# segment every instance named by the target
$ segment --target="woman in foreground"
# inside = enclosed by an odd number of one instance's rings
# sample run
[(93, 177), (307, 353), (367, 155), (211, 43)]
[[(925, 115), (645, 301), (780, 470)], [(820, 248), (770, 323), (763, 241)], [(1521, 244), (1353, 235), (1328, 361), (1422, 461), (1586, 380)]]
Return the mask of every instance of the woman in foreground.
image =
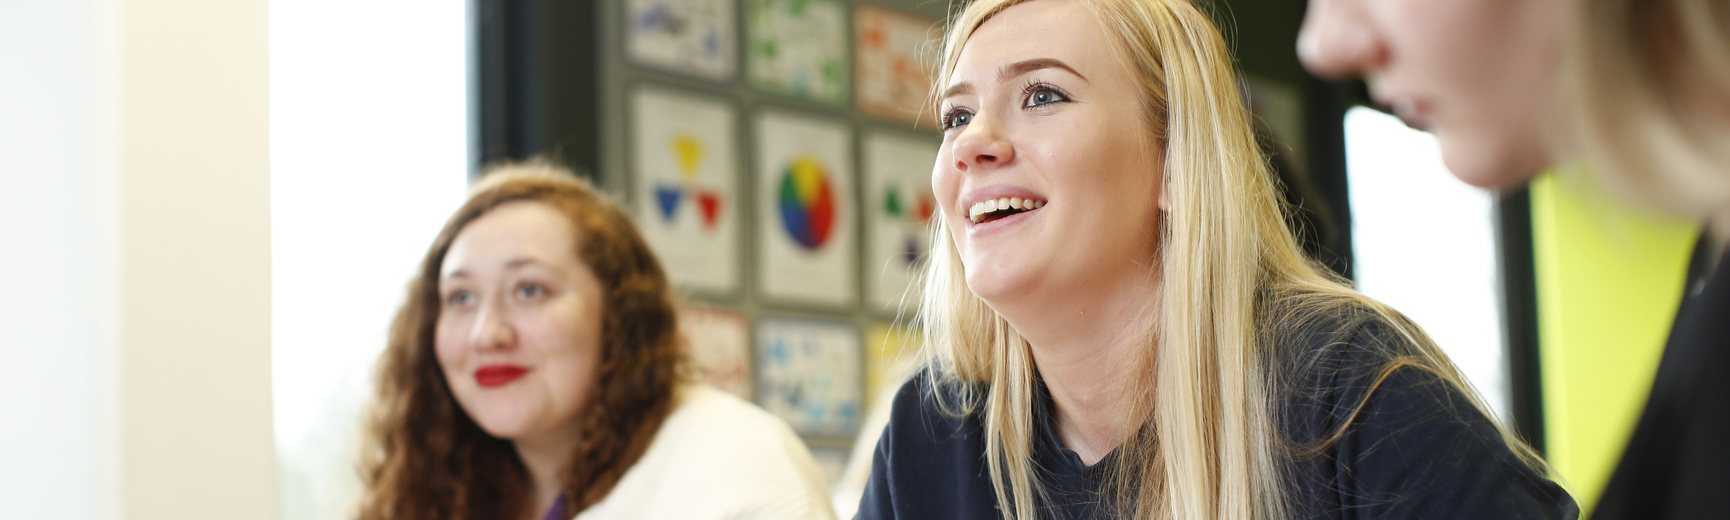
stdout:
[(1517, 188), (1548, 167), (1565, 164), (1569, 182), (1598, 182), (1626, 200), (1704, 225), (1688, 270), (1684, 294), (1645, 408), (1593, 514), (1595, 518), (1668, 519), (1723, 517), (1730, 506), (1730, 380), (1722, 375), (1730, 371), (1730, 276), (1724, 275), (1730, 238), (1730, 2), (1719, 0), (1311, 0), (1298, 48), (1306, 66), (1318, 74), (1364, 76), (1376, 98), (1414, 126), (1436, 132), (1447, 167), (1467, 183), (1493, 189)]

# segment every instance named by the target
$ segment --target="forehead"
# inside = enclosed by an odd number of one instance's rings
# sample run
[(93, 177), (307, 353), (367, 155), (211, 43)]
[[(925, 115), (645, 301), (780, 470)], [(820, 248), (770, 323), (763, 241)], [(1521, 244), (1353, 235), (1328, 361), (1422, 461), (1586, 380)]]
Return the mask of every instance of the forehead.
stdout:
[(1115, 64), (1116, 58), (1093, 8), (1084, 2), (1068, 0), (1036, 0), (1011, 6), (993, 16), (976, 29), (964, 44), (950, 83), (987, 81), (1003, 65), (1031, 58), (1055, 58), (1067, 63), (1089, 77), (1088, 70), (1095, 70)]
[(447, 276), (457, 270), (473, 271), (501, 268), (508, 262), (518, 259), (528, 259), (550, 266), (576, 263), (574, 230), (565, 215), (550, 205), (540, 201), (512, 201), (493, 208), (463, 227), (452, 244), (441, 267), (441, 275)]

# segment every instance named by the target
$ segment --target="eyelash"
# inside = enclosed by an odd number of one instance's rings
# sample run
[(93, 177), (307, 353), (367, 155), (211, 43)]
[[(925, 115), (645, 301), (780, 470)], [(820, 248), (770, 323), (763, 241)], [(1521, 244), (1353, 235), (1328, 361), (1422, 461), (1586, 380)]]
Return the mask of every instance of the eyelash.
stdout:
[(1070, 101), (1068, 94), (1055, 86), (1047, 83), (1029, 80), (1023, 88), (1021, 97), (1024, 108), (1037, 108), (1035, 107), (1028, 107), (1027, 103), (1031, 100), (1031, 96), (1036, 92), (1040, 90), (1048, 90), (1059, 98), (1045, 105)]
[[(1051, 104), (1068, 102), (1072, 101), (1067, 93), (1052, 84), (1030, 80), (1022, 87), (1022, 108), (1026, 109), (1043, 107)], [(960, 107), (952, 107), (940, 117), (940, 129), (946, 131), (956, 127), (954, 122), (961, 112), (972, 112)], [(1058, 99), (1036, 106), (1027, 106), (1033, 94), (1042, 90), (1048, 91), (1055, 95)]]

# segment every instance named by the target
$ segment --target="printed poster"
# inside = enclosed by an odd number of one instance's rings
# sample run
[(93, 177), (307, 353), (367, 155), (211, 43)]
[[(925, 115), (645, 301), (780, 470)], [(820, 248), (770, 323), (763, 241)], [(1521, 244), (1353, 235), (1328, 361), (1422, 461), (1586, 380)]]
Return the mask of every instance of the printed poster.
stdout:
[(746, 0), (747, 61), (746, 70), (749, 83), (758, 90), (833, 105), (846, 105), (849, 99), (850, 71), (847, 54), (848, 28), (846, 23), (847, 3), (842, 0)]
[(862, 211), (866, 215), (867, 233), (864, 275), (868, 306), (892, 313), (910, 312), (916, 308), (919, 296), (913, 283), (929, 249), (929, 223), (938, 214), (930, 179), (940, 142), (937, 137), (906, 133), (867, 132), (863, 141), (862, 158), (865, 182), (865, 194)]
[(739, 203), (735, 132), (736, 114), (729, 104), (657, 88), (645, 88), (635, 91), (632, 97), (633, 120), (632, 153), (636, 170), (634, 177), (635, 203), (640, 229), (678, 287), (725, 294), (739, 288)]
[(748, 401), (752, 400), (753, 382), (749, 337), (750, 331), (749, 320), (741, 313), (717, 309), (687, 306), (679, 309), (679, 328), (699, 382), (724, 390)]
[(857, 254), (851, 131), (846, 124), (776, 111), (760, 112), (754, 126), (756, 154), (757, 256), (757, 279), (762, 294), (773, 300), (837, 307), (849, 307), (857, 301), (856, 277)]
[(915, 330), (884, 324), (874, 324), (867, 330), (864, 356), (865, 364), (865, 410), (873, 410), (879, 399), (889, 398), (914, 372), (916, 359), (918, 355), (920, 338)]
[(626, 0), (625, 5), (625, 41), (627, 56), (636, 63), (654, 68), (716, 81), (731, 80), (736, 74), (736, 27), (734, 22), (735, 0)]
[(942, 26), (935, 21), (868, 4), (857, 4), (854, 8), (855, 89), (856, 103), (860, 111), (868, 115), (932, 129), (938, 127), (929, 109), (927, 97), (941, 50)]
[(787, 422), (800, 434), (846, 438), (857, 428), (861, 413), (861, 348), (858, 330), (848, 322), (783, 318), (766, 318), (758, 321), (756, 334), (758, 367), (757, 392), (759, 404)]

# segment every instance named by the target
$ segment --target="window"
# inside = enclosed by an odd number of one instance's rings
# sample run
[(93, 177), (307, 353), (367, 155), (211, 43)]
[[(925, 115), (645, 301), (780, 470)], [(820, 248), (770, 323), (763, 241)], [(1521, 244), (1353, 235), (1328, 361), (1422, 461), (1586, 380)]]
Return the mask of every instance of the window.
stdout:
[(372, 371), (390, 322), (421, 256), (446, 218), (462, 201), (468, 177), (468, 1), (417, 2), (402, 0), (301, 0), (270, 3), (270, 112), (272, 284), (272, 373), (280, 519), (343, 518), (358, 486), (354, 460), (363, 411), (372, 389)]
[(1357, 286), (1362, 292), (1400, 310), (1425, 329), (1457, 365), (1504, 425), (1512, 421), (1497, 250), (1491, 193), (1467, 185), (1453, 177), (1443, 165), (1435, 136), (1406, 126), (1397, 118), (1368, 108), (1357, 107), (1348, 111), (1344, 122)]

